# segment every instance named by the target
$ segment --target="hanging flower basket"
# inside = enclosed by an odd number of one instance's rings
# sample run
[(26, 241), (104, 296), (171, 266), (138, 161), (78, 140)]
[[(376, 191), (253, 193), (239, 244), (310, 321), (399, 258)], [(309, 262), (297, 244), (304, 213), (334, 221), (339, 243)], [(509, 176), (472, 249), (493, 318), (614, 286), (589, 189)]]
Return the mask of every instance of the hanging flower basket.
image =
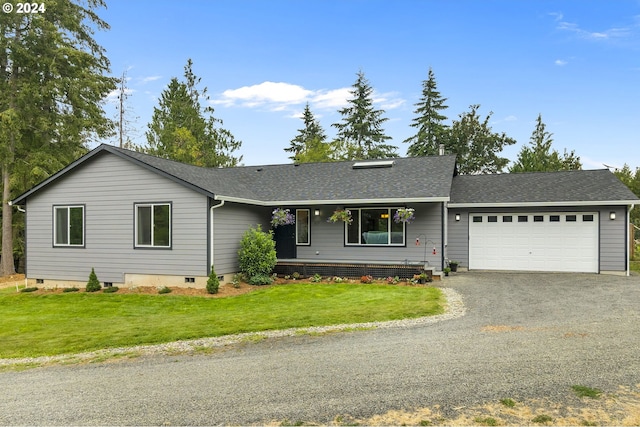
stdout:
[(291, 214), (289, 209), (285, 209), (275, 208), (272, 213), (271, 225), (275, 228), (279, 226), (295, 224), (295, 215)]
[(415, 218), (414, 213), (414, 209), (412, 208), (398, 208), (394, 214), (393, 218), (396, 223), (411, 223)]
[(347, 209), (339, 209), (335, 211), (334, 211), (332, 215), (328, 218), (327, 222), (331, 222), (333, 223), (341, 221), (349, 224), (352, 222), (351, 211)]

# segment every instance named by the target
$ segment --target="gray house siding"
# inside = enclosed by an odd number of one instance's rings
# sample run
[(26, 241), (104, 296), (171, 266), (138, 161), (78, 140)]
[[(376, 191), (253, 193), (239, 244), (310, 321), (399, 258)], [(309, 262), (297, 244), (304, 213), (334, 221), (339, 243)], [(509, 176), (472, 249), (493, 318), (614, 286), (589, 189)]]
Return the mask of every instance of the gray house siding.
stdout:
[[(461, 266), (468, 267), (469, 263), (469, 225), (468, 218), (470, 213), (488, 213), (511, 212), (515, 214), (520, 213), (543, 212), (599, 212), (599, 271), (626, 271), (626, 210), (626, 206), (567, 206), (565, 207), (529, 207), (507, 208), (449, 208), (448, 213), (448, 258), (459, 261)], [(609, 217), (610, 212), (616, 212), (616, 220), (612, 221)], [(460, 221), (455, 221), (455, 214), (460, 214)]]
[[(49, 185), (46, 191), (38, 192), (29, 198), (27, 204), (27, 278), (86, 281), (93, 266), (100, 281), (122, 283), (125, 273), (196, 276), (207, 276), (207, 197), (150, 171), (112, 155), (99, 155)], [(134, 203), (169, 202), (172, 206), (172, 249), (134, 249)], [(53, 247), (53, 206), (77, 204), (85, 206), (85, 248)]]
[[(245, 231), (260, 224), (263, 231), (268, 231), (270, 226), (269, 222), (271, 209), (270, 208), (233, 203), (225, 203), (223, 206), (213, 209), (213, 222), (214, 238), (213, 263), (217, 274), (221, 275), (234, 273), (238, 272), (238, 251), (240, 247), (240, 242)], [(213, 201), (214, 205), (220, 203)]]
[[(442, 203), (413, 203), (408, 206), (415, 209), (415, 220), (405, 226), (405, 246), (353, 246), (345, 245), (345, 225), (341, 223), (327, 223), (327, 219), (337, 207), (327, 205), (310, 207), (311, 214), (310, 235), (310, 245), (297, 245), (297, 259), (320, 261), (338, 261), (342, 262), (357, 261), (373, 262), (377, 261), (392, 262), (420, 262), (425, 260), (425, 248), (426, 258), (430, 266), (441, 268), (442, 247)], [(382, 205), (370, 206), (359, 206), (345, 206), (346, 208), (387, 207)], [(321, 215), (317, 216), (313, 215), (314, 209), (320, 209)], [(416, 245), (416, 238), (420, 239), (420, 245)], [(436, 249), (436, 255), (432, 254), (434, 245)]]

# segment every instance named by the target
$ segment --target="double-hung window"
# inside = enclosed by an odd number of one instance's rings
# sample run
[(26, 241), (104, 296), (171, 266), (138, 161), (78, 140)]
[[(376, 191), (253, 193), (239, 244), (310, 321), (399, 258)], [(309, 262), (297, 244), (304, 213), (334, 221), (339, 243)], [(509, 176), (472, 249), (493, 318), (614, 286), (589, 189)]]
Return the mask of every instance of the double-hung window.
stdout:
[(140, 248), (171, 248), (171, 203), (141, 203), (135, 205), (135, 247)]
[(346, 225), (347, 230), (346, 235), (346, 245), (372, 245), (405, 246), (405, 222), (396, 223), (393, 218), (398, 208), (350, 208), (352, 220), (350, 224)]
[(53, 206), (54, 213), (53, 240), (54, 246), (84, 247), (85, 209), (84, 205), (75, 205), (71, 206)]

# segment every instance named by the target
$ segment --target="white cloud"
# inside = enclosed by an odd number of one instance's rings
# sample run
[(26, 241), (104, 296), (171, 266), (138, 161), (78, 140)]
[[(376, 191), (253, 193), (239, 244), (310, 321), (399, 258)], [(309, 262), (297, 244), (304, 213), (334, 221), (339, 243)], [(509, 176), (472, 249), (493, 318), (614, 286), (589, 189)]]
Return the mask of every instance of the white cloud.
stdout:
[(352, 98), (351, 88), (343, 88), (326, 91), (319, 91), (312, 97), (311, 101), (316, 108), (325, 109), (332, 109), (344, 107), (348, 105), (348, 99)]
[(268, 106), (272, 109), (279, 110), (283, 109), (287, 105), (293, 105), (306, 102), (314, 92), (307, 90), (300, 86), (281, 82), (271, 82), (267, 81), (257, 85), (250, 86), (246, 86), (236, 89), (229, 89), (224, 91), (219, 99), (213, 100), (211, 103), (232, 106), (238, 104), (250, 108), (262, 106)]
[(140, 82), (143, 84), (144, 84), (161, 79), (162, 77), (163, 76), (159, 76), (155, 75), (156, 76), (152, 76), (144, 77), (140, 78)]
[[(335, 110), (347, 106), (349, 99), (353, 96), (351, 87), (327, 90), (310, 90), (298, 85), (281, 82), (271, 82), (267, 81), (260, 84), (225, 90), (220, 96), (210, 101), (212, 105), (220, 105), (228, 107), (237, 106), (248, 108), (261, 108), (271, 111), (294, 111), (286, 117), (299, 117), (299, 107), (308, 102), (310, 104), (315, 117), (319, 117), (317, 110)], [(374, 92), (373, 101), (384, 109), (394, 109), (404, 104), (406, 101), (393, 92), (379, 94)]]
[(568, 62), (564, 60), (558, 59), (554, 61), (555, 65), (562, 66), (566, 65)]
[(601, 40), (614, 39), (626, 37), (630, 34), (629, 28), (612, 28), (601, 31), (589, 31), (581, 28), (578, 24), (569, 22), (562, 20), (563, 16), (560, 14), (549, 14), (555, 17), (556, 22), (558, 22), (557, 26), (558, 30), (570, 32), (581, 38), (591, 40)]

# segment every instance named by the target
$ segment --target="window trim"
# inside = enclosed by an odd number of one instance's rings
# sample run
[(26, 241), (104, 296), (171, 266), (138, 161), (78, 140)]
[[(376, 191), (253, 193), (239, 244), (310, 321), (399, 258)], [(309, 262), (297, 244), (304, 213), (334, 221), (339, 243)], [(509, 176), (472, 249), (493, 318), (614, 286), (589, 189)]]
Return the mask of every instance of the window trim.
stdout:
[[(349, 232), (348, 228), (350, 224), (346, 223), (344, 225), (344, 245), (352, 247), (406, 247), (407, 243), (407, 236), (406, 223), (401, 221), (402, 227), (402, 235), (403, 239), (402, 243), (391, 243), (392, 236), (391, 233), (393, 221), (393, 211), (395, 210), (404, 208), (403, 206), (387, 207), (381, 206), (383, 207), (365, 207), (345, 208), (351, 211), (353, 217), (354, 215), (358, 215), (358, 219), (357, 223), (359, 228), (358, 233), (359, 239), (358, 243), (351, 243), (348, 241), (349, 237)], [(384, 210), (387, 209), (388, 221), (388, 225), (387, 229), (388, 237), (388, 243), (384, 244), (377, 243), (375, 244), (371, 244), (361, 243), (362, 229), (362, 221), (361, 212), (364, 210)]]
[[(86, 204), (70, 204), (68, 205), (52, 205), (52, 247), (77, 248), (86, 248)], [(70, 243), (71, 231), (71, 220), (70, 209), (74, 208), (82, 208), (82, 244), (74, 244)], [(67, 209), (67, 243), (57, 243), (57, 217), (56, 213), (58, 209)]]
[[(172, 202), (134, 202), (134, 218), (133, 237), (134, 249), (144, 249), (163, 250), (172, 249), (173, 240), (172, 236), (173, 228), (173, 209)], [(162, 246), (154, 245), (153, 226), (153, 210), (155, 206), (169, 206), (169, 244), (166, 246)], [(152, 211), (151, 220), (152, 218), (151, 227), (151, 245), (138, 244), (138, 207), (151, 207)]]
[[(297, 246), (311, 246), (311, 209), (296, 209), (295, 212), (296, 223), (295, 224), (295, 237)], [(299, 217), (298, 212), (305, 211), (307, 212), (307, 222), (306, 220), (307, 228), (307, 242), (299, 242), (299, 236), (298, 231)]]

